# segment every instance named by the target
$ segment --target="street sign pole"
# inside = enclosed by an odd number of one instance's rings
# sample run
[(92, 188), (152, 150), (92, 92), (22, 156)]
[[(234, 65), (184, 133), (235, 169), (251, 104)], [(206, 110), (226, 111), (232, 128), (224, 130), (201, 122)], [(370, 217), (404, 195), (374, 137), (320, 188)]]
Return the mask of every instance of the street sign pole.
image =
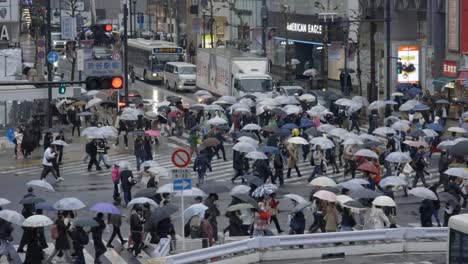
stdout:
[(180, 191), (181, 197), (181, 211), (182, 209), (181, 217), (181, 221), (182, 239), (182, 248), (184, 253), (186, 248), (185, 245), (185, 232), (184, 227), (185, 225), (184, 220), (185, 222), (184, 215), (184, 209), (185, 211), (184, 204), (184, 199), (183, 190)]
[[(52, 44), (51, 33), (52, 29), (51, 28), (51, 0), (46, 0), (46, 9), (47, 15), (46, 13), (47, 27), (46, 35), (47, 39), (47, 45), (46, 50), (47, 50), (46, 54), (49, 54), (52, 49), (51, 48)], [(48, 105), (47, 109), (48, 123), (48, 128), (52, 128), (52, 86), (48, 84)], [(53, 81), (52, 74), (52, 64), (46, 62), (47, 64), (47, 70), (48, 82), (52, 82)]]

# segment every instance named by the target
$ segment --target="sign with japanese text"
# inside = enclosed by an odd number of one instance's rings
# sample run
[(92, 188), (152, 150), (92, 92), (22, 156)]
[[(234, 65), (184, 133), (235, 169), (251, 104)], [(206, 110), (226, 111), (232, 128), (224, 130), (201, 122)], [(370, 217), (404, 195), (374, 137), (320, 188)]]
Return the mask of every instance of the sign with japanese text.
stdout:
[(446, 77), (451, 77), (455, 78), (458, 76), (457, 71), (457, 62), (455, 61), (450, 61), (446, 60), (443, 62), (443, 66), (442, 75)]
[(460, 4), (459, 0), (448, 0), (447, 5), (448, 3), (447, 28), (447, 46), (449, 50), (453, 51), (458, 52), (460, 47), (460, 37), (459, 39), (460, 31), (460, 22), (459, 15), (460, 11), (459, 10)]
[(85, 75), (90, 76), (112, 76), (121, 75), (122, 73), (122, 65), (121, 61), (109, 60), (88, 60), (90, 61), (85, 61), (84, 70)]

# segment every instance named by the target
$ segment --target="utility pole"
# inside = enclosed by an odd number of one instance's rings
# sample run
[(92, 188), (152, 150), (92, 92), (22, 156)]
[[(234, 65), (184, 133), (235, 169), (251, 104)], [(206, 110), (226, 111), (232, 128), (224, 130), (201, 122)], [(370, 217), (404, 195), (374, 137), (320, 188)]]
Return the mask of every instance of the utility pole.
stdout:
[(385, 14), (384, 19), (385, 19), (385, 23), (386, 45), (386, 91), (386, 100), (390, 100), (392, 73), (391, 68), (391, 14), (391, 5), (390, 0), (385, 0), (385, 11), (384, 9)]
[[(133, 12), (132, 5), (132, 0), (130, 0), (128, 1), (129, 5), (129, 11), (130, 17), (129, 22), (130, 24), (129, 23), (130, 30), (129, 28), (130, 32), (130, 35), (133, 36), (133, 27), (132, 12)], [(128, 18), (127, 16), (127, 20), (128, 22)], [(127, 15), (128, 17), (128, 14)]]
[(214, 27), (214, 7), (213, 0), (211, 0), (210, 7), (210, 40), (211, 48), (214, 48), (214, 31), (213, 33)]
[(267, 33), (268, 23), (268, 10), (266, 2), (266, 0), (262, 0), (262, 7), (261, 11), (262, 23), (262, 56), (266, 57), (267, 55), (266, 46), (266, 42), (267, 36), (266, 38)]
[(206, 30), (206, 13), (204, 10), (202, 13), (202, 21), (203, 19), (202, 24), (203, 24), (202, 35), (202, 47), (205, 48), (206, 48), (205, 40)]
[[(47, 27), (46, 34), (47, 42), (46, 57), (51, 51), (52, 44), (51, 35), (51, 0), (47, 0), (46, 3), (46, 13), (47, 11), (46, 18)], [(52, 86), (50, 83), (48, 86), (48, 114), (47, 112), (48, 118), (48, 127), (52, 129)], [(53, 78), (52, 73), (53, 69), (53, 65), (46, 60), (47, 66), (47, 76), (48, 82), (52, 82)]]
[[(136, 0), (133, 0), (133, 9), (133, 13), (134, 14), (130, 13), (130, 18), (132, 19), (133, 17), (133, 32), (132, 30), (133, 34), (133, 38), (137, 38), (137, 30), (136, 13), (136, 9), (137, 11), (136, 4)], [(131, 1), (132, 1), (132, 0), (129, 0)]]
[(127, 36), (128, 32), (127, 27), (128, 15), (128, 11), (127, 4), (123, 4), (123, 22), (124, 32), (122, 40), (123, 44), (124, 63), (123, 68), (124, 66), (124, 87), (125, 101), (125, 105), (128, 106), (128, 77), (128, 49)]
[(370, 1), (370, 9), (371, 7), (370, 14), (370, 32), (369, 36), (370, 48), (370, 87), (368, 87), (368, 101), (371, 102), (376, 101), (378, 96), (377, 95), (378, 91), (376, 91), (376, 82), (375, 84), (376, 76), (376, 72), (375, 68), (376, 64), (375, 51), (375, 40), (374, 38), (376, 30), (376, 25), (374, 21), (375, 19), (375, 1)]

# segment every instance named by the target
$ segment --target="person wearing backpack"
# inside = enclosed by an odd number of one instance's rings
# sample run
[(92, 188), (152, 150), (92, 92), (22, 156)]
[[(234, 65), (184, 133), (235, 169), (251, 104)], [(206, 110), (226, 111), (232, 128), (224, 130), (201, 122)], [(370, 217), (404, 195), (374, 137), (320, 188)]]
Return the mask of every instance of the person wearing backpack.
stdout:
[(73, 263), (69, 252), (70, 246), (68, 238), (67, 233), (69, 226), (66, 225), (64, 221), (64, 215), (60, 212), (57, 219), (51, 229), (51, 238), (55, 240), (55, 249), (46, 261), (45, 263), (52, 263), (53, 258), (58, 254), (62, 255), (63, 254), (68, 263)]
[(70, 232), (69, 233), (70, 236), (72, 240), (73, 246), (75, 253), (75, 260), (74, 264), (86, 264), (83, 252), (84, 246), (88, 244), (89, 242), (89, 238), (88, 234), (84, 231), (82, 227), (78, 226), (74, 226)]

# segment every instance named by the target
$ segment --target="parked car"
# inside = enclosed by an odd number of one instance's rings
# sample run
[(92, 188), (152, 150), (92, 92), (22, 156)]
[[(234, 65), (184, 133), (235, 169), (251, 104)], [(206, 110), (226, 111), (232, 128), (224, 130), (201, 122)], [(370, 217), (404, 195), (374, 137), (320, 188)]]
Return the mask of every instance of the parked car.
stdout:
[(196, 66), (192, 64), (184, 62), (166, 62), (163, 73), (164, 82), (169, 90), (173, 89), (174, 91), (183, 90), (194, 90), (196, 87)]

